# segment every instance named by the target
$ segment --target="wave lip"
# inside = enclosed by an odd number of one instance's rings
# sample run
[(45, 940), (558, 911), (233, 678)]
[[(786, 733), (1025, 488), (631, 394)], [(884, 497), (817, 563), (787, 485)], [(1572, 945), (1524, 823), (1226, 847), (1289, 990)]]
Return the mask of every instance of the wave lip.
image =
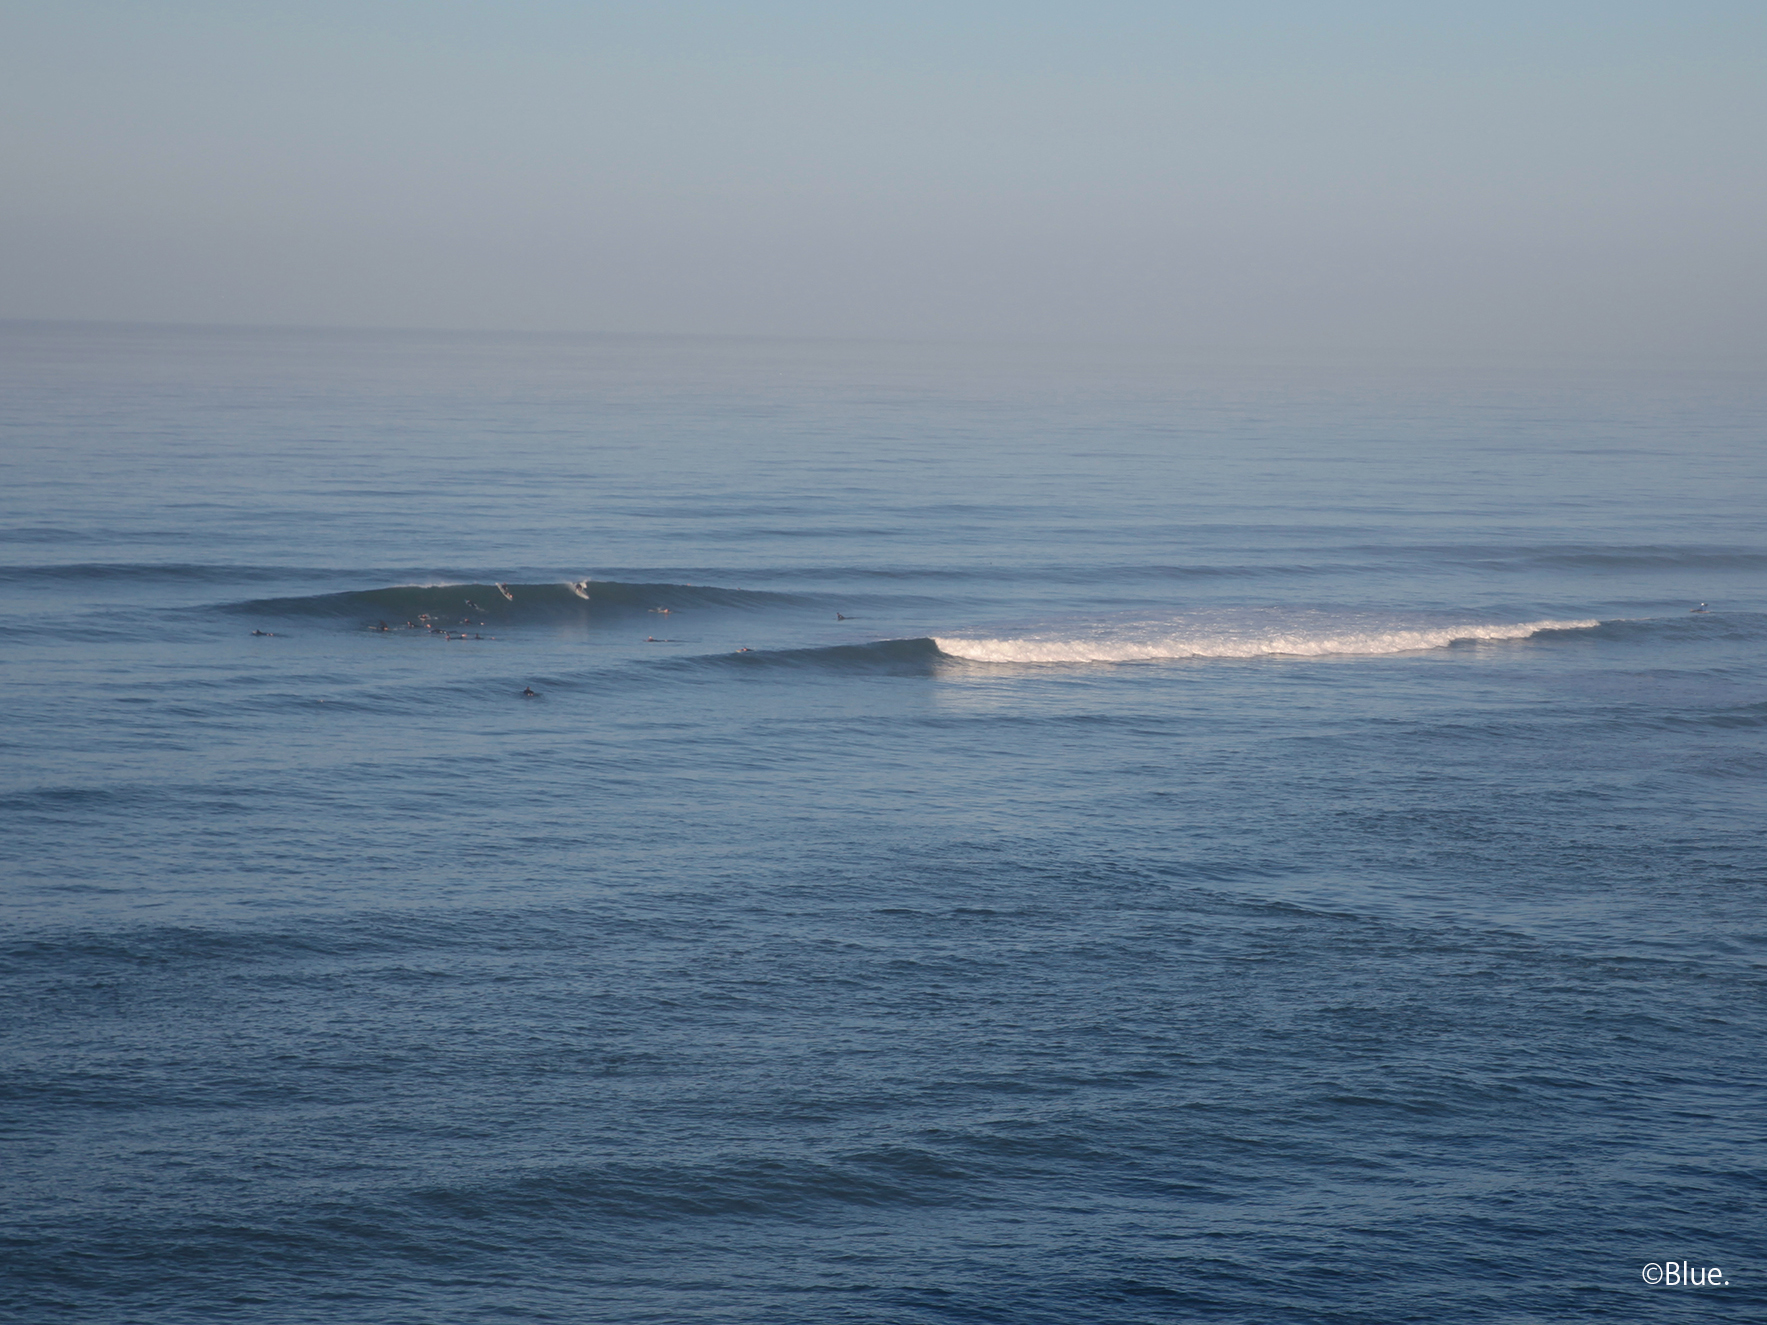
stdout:
[(1377, 656), (1445, 648), (1458, 643), (1525, 639), (1544, 631), (1581, 630), (1600, 626), (1597, 619), (1482, 622), (1437, 616), (1269, 609), (1175, 615), (1166, 619), (1083, 623), (986, 636), (934, 636), (938, 649), (949, 656), (978, 662), (1111, 662), (1278, 657)]

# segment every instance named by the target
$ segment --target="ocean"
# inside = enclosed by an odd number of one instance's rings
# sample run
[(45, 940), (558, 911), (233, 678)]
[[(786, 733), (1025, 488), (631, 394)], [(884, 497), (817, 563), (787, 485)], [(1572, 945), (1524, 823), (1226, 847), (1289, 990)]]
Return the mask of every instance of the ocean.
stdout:
[(0, 811), (5, 907), (0, 932), (0, 1314), (18, 1322), (1070, 1322), (1741, 1321), (1767, 1318), (1767, 520), (1767, 391), (1745, 368), (1279, 361), (1128, 348), (13, 325), (0, 326)]

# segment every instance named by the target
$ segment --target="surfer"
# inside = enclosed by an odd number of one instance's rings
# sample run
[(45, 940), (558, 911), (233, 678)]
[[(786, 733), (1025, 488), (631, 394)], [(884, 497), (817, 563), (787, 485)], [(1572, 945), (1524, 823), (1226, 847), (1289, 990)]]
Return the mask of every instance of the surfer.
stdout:
[(572, 582), (569, 586), (576, 595), (585, 600), (590, 600), (590, 595), (588, 592), (590, 581), (587, 579), (577, 582)]
[(504, 596), (506, 600), (513, 602), (513, 595), (507, 585), (501, 582), (497, 582), (494, 586)]
[(1706, 602), (1702, 602), (1692, 609), (1690, 613), (1697, 614), (1709, 612)]
[(272, 636), (274, 632), (267, 632), (261, 629), (255, 629), (252, 633), (253, 636), (264, 637)]
[(538, 693), (530, 686), (524, 688), (523, 697), (528, 698), (538, 697)]
[(377, 630), (382, 633), (386, 632), (390, 629), (384, 620), (380, 620), (377, 626)]
[(837, 612), (836, 617), (837, 621), (844, 621), (848, 619), (841, 613)]

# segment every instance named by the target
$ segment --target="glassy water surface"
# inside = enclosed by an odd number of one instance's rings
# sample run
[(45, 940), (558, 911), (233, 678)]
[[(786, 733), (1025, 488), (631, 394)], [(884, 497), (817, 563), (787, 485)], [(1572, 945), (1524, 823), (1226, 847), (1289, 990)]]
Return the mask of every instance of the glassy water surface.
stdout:
[[(0, 328), (0, 627), (5, 1029), (4, 1299), (20, 1320), (1020, 1322), (1759, 1319), (1767, 1303), (1762, 1092), (1767, 573), (1761, 380), (1719, 371), (1206, 363), (1143, 351), (13, 326)], [(1715, 1286), (1647, 1286), (1642, 1266), (1722, 1269)]]

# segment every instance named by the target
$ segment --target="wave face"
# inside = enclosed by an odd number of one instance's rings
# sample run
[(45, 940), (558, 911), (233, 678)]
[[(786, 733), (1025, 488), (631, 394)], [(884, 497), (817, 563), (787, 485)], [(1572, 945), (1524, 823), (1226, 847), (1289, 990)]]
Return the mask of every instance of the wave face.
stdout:
[(1597, 620), (1541, 620), (1512, 622), (1424, 619), (1413, 616), (1274, 609), (1204, 612), (1154, 619), (1034, 628), (1015, 634), (936, 636), (937, 647), (948, 656), (982, 662), (1121, 662), (1213, 658), (1299, 657), (1388, 655), (1444, 648), (1459, 643), (1525, 639), (1545, 631), (1582, 630), (1601, 625)]
[(833, 673), (923, 676), (932, 674), (943, 656), (931, 638), (891, 639), (861, 644), (760, 651), (752, 650), (684, 659), (683, 664), (697, 668), (733, 668), (742, 671), (766, 671), (780, 669), (806, 669)]
[(636, 583), (590, 580), (581, 592), (571, 583), (509, 583), (479, 582), (397, 586), (305, 596), (271, 598), (228, 604), (224, 610), (244, 615), (292, 618), (326, 618), (361, 622), (414, 620), (425, 615), (444, 620), (458, 620), (469, 615), (474, 622), (516, 623), (579, 620), (598, 614), (640, 614), (662, 608), (671, 611), (701, 609), (757, 610), (798, 604), (806, 600), (787, 594), (672, 583)]

